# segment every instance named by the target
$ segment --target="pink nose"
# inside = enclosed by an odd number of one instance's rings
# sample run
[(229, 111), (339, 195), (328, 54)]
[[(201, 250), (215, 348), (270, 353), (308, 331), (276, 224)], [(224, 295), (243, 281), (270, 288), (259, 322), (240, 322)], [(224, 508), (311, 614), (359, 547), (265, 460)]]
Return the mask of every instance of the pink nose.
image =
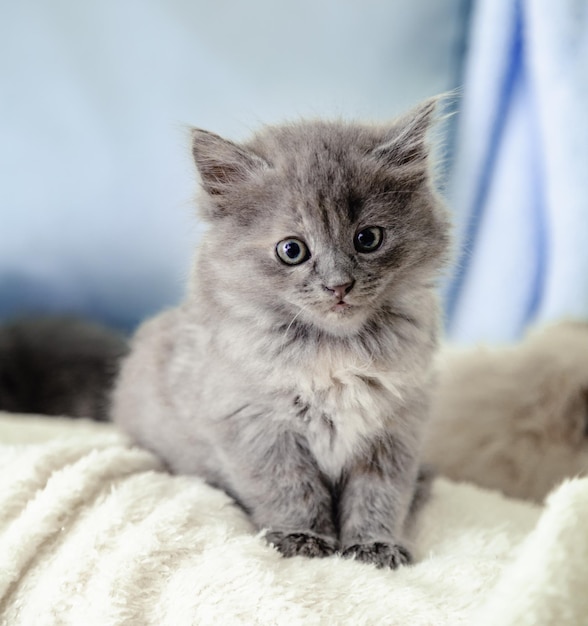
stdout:
[(343, 299), (351, 290), (354, 284), (354, 280), (346, 283), (339, 285), (328, 287), (330, 286), (325, 286), (325, 290), (332, 292), (339, 301), (343, 300)]

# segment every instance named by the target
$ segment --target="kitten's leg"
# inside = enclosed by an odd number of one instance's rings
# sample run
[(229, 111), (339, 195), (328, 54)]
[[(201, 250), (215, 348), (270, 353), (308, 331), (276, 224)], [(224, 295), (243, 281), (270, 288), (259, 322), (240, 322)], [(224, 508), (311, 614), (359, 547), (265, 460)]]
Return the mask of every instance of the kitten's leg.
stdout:
[(417, 477), (415, 487), (408, 514), (406, 519), (405, 524), (412, 522), (421, 509), (431, 496), (431, 490), (432, 484), (437, 475), (437, 471), (434, 466), (425, 463), (420, 466)]
[[(265, 538), (285, 556), (302, 555), (312, 557), (323, 557), (334, 553), (338, 548), (337, 534), (333, 518), (332, 494), (328, 481), (320, 471), (302, 435), (286, 431), (278, 434), (271, 446), (267, 445), (268, 433), (263, 436), (264, 447), (260, 448), (261, 438), (257, 440), (255, 447), (247, 451), (248, 459), (246, 465), (242, 464), (237, 475), (232, 482), (236, 493), (258, 527), (267, 530)], [(249, 467), (248, 471), (243, 472), (243, 467)]]
[(418, 463), (410, 447), (391, 435), (384, 434), (372, 442), (371, 447), (350, 465), (343, 480), (339, 506), (340, 539), (343, 550), (341, 555), (385, 567), (395, 568), (411, 562), (411, 556), (408, 550), (399, 542), (403, 527), (415, 495)]

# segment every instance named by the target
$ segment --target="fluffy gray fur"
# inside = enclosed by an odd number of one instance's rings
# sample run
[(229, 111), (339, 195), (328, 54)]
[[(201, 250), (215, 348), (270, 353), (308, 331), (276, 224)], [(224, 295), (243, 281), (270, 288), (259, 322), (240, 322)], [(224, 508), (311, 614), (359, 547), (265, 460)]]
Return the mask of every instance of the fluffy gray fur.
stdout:
[[(174, 472), (198, 474), (234, 497), (283, 555), (325, 556), (340, 551), (344, 556), (394, 568), (411, 560), (401, 535), (416, 491), (421, 435), (428, 411), (431, 361), (437, 342), (438, 312), (434, 280), (445, 259), (448, 245), (448, 218), (431, 182), (426, 134), (434, 115), (435, 101), (430, 100), (386, 128), (351, 123), (312, 121), (266, 128), (240, 146), (204, 130), (193, 130), (193, 155), (202, 180), (201, 214), (210, 226), (201, 243), (185, 302), (145, 323), (138, 331), (113, 396), (113, 418), (140, 443), (160, 455)], [(293, 237), (305, 243), (311, 256), (298, 265), (285, 265), (277, 255), (277, 243)], [(372, 252), (357, 252), (353, 242), (358, 232), (376, 226), (383, 230), (383, 244)]]
[(24, 413), (39, 413), (77, 417), (91, 417), (98, 420), (107, 420), (109, 394), (121, 358), (128, 350), (126, 338), (102, 326), (67, 316), (25, 318), (0, 325), (0, 410)]
[(442, 351), (438, 358), (438, 378), (431, 404), (431, 421), (424, 440), (423, 457), (438, 467), (440, 472), (456, 481), (472, 482), (487, 488), (498, 489), (509, 496), (542, 502), (549, 492), (567, 478), (588, 475), (588, 322), (576, 320), (562, 320), (539, 328), (532, 328), (520, 342), (509, 345), (479, 346), (460, 349), (450, 348)]

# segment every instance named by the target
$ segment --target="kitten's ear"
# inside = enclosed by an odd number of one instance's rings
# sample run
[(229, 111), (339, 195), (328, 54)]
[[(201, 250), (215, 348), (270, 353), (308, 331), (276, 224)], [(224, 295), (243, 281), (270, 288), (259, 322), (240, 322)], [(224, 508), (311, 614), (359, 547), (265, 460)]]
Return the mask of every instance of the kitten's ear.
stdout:
[(435, 113), (440, 98), (436, 97), (425, 101), (400, 118), (386, 134), (384, 141), (373, 150), (372, 154), (379, 161), (391, 167), (416, 166), (424, 170), (429, 152), (426, 139), (427, 133), (436, 117)]
[(192, 131), (192, 150), (194, 159), (201, 178), (203, 188), (209, 195), (221, 195), (230, 187), (245, 181), (254, 173), (269, 167), (263, 159), (244, 148), (213, 133), (193, 127)]

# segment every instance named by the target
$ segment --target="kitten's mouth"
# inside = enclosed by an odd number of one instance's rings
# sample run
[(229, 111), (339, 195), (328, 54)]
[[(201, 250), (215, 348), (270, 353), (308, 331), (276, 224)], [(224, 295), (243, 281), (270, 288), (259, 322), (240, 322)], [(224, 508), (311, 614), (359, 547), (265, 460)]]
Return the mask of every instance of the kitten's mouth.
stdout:
[(330, 310), (337, 313), (342, 313), (347, 311), (351, 309), (352, 305), (348, 304), (342, 300), (332, 306)]
[(355, 332), (362, 324), (365, 319), (365, 315), (367, 312), (364, 307), (356, 303), (349, 303), (343, 300), (332, 301), (326, 306), (317, 309), (312, 321), (320, 327), (332, 334), (340, 336)]

